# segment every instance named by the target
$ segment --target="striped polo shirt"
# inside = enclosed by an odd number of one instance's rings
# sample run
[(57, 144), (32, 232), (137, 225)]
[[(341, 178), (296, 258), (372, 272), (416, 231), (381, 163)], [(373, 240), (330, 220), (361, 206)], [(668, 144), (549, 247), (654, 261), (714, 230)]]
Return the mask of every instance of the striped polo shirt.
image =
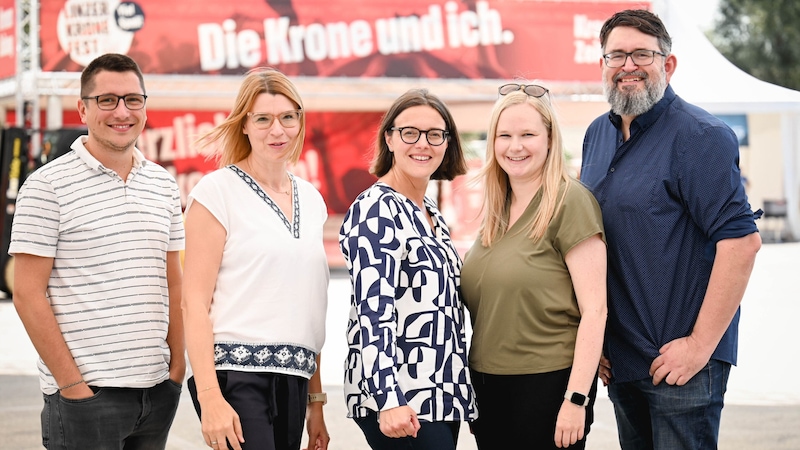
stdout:
[[(183, 250), (184, 236), (179, 189), (174, 179), (164, 168), (145, 160), (140, 151), (134, 149), (134, 165), (126, 182), (92, 156), (84, 146), (87, 136), (81, 136), (72, 145), (72, 151), (37, 170), (26, 179), (17, 199), (9, 253), (20, 253), (55, 258), (47, 289), (47, 296), (66, 342), (85, 380), (92, 386), (140, 388), (152, 387), (168, 378), (170, 352), (166, 341), (169, 317), (169, 299), (166, 272), (166, 252)], [(39, 359), (41, 390), (46, 394), (56, 393), (57, 385), (46, 365)]]

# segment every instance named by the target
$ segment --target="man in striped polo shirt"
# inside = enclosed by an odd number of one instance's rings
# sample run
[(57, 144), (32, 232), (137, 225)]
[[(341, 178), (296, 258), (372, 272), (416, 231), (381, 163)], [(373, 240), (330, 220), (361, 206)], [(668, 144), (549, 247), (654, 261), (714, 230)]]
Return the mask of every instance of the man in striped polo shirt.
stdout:
[(185, 246), (179, 190), (174, 178), (163, 168), (146, 160), (134, 145), (146, 122), (144, 79), (138, 65), (126, 55), (107, 54), (94, 59), (81, 75), (81, 97), (77, 106), (82, 122), (87, 125), (88, 135), (77, 138), (70, 152), (39, 169), (27, 178), (17, 200), (9, 252), (15, 257), (14, 305), (40, 357), (38, 364), (44, 400), (42, 432), (44, 447), (78, 449), (163, 449), (176, 411), (185, 370), (182, 318), (180, 309), (181, 287), (180, 251)]

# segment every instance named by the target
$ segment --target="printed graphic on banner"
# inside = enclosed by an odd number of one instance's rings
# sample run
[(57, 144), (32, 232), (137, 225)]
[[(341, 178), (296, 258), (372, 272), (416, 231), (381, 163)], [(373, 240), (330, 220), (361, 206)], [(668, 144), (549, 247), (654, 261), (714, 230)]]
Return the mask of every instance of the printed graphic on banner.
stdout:
[(141, 9), (135, 2), (120, 2), (116, 0), (67, 0), (58, 15), (57, 30), (58, 41), (62, 50), (69, 55), (69, 59), (82, 66), (86, 66), (95, 58), (106, 53), (118, 53), (127, 54), (129, 50), (134, 37), (134, 32), (142, 28), (144, 20), (144, 16)]
[(42, 70), (47, 71), (78, 71), (97, 55), (111, 50), (133, 56), (145, 73), (172, 74), (241, 74), (254, 67), (268, 65), (290, 75), (360, 77), (519, 78), (550, 80), (596, 81), (600, 51), (597, 37), (601, 23), (615, 11), (631, 7), (648, 7), (648, 2), (573, 2), (493, 0), (476, 1), (386, 0), (361, 1), (285, 0), (240, 0), (232, 3), (213, 0), (140, 0), (132, 3), (115, 0), (68, 0), (43, 2), (41, 9)]
[(0, 79), (14, 77), (16, 72), (16, 41), (15, 37), (16, 29), (16, 13), (14, 0), (0, 0)]

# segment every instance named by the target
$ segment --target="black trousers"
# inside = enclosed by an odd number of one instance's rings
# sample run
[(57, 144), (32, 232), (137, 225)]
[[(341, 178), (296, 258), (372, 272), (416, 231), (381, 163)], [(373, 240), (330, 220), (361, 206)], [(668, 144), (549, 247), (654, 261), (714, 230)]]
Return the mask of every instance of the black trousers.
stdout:
[[(571, 369), (566, 369), (541, 374), (519, 375), (496, 375), (486, 374), (472, 370), (472, 380), (475, 391), (479, 417), (471, 426), (480, 450), (509, 449), (557, 449), (554, 440), (556, 420), (563, 401)], [(597, 389), (596, 377), (589, 394), (591, 398), (590, 404), (586, 407), (586, 424), (585, 433), (587, 436), (593, 419), (593, 407)], [(586, 437), (568, 449), (584, 450)]]
[[(308, 380), (302, 377), (278, 374), (217, 370), (217, 377), (223, 396), (240, 417), (245, 443), (241, 445), (244, 450), (298, 450), (301, 446), (304, 427), (308, 389)], [(198, 400), (195, 381), (192, 376), (187, 382), (198, 417), (203, 417)]]
[(380, 430), (377, 413), (370, 411), (368, 416), (364, 418), (355, 418), (354, 420), (361, 429), (371, 449), (376, 450), (455, 450), (461, 422), (450, 421), (434, 422), (420, 422), (420, 428), (416, 437), (392, 438), (386, 436)]

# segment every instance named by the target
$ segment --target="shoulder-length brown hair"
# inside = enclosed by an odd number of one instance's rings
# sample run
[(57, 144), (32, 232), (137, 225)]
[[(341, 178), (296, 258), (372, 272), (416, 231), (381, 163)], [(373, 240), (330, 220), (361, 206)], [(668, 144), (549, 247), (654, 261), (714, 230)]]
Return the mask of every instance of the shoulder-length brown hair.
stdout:
[(216, 144), (216, 148), (212, 157), (217, 157), (220, 168), (240, 161), (246, 158), (252, 151), (250, 142), (243, 130), (250, 111), (258, 95), (266, 93), (275, 95), (279, 94), (288, 98), (300, 112), (300, 129), (298, 134), (290, 144), (289, 163), (294, 164), (299, 160), (305, 136), (306, 124), (302, 101), (294, 84), (282, 73), (275, 69), (259, 67), (249, 71), (242, 82), (233, 108), (226, 119), (207, 133), (201, 136), (197, 142), (200, 148)]
[(389, 149), (386, 139), (387, 134), (391, 133), (391, 128), (395, 126), (394, 122), (398, 115), (408, 108), (416, 106), (429, 106), (436, 110), (444, 120), (448, 137), (446, 141), (447, 146), (442, 163), (431, 176), (431, 180), (451, 180), (460, 175), (465, 174), (467, 170), (459, 135), (455, 122), (448, 108), (439, 98), (425, 89), (412, 89), (398, 97), (383, 117), (377, 132), (374, 157), (369, 172), (379, 177), (386, 175), (392, 167), (394, 162), (394, 155)]
[(501, 113), (511, 106), (526, 103), (534, 107), (541, 115), (548, 132), (549, 149), (543, 168), (541, 191), (542, 195), (541, 203), (529, 228), (529, 237), (535, 242), (543, 237), (552, 219), (558, 213), (572, 178), (567, 173), (561, 133), (555, 112), (547, 97), (532, 97), (521, 91), (515, 91), (500, 98), (494, 105), (487, 134), (486, 163), (480, 174), (484, 185), (484, 200), (483, 211), (486, 213), (480, 230), (482, 246), (488, 247), (504, 236), (508, 228), (508, 208), (510, 200), (511, 189), (508, 176), (498, 163), (495, 156), (495, 139), (498, 123)]

